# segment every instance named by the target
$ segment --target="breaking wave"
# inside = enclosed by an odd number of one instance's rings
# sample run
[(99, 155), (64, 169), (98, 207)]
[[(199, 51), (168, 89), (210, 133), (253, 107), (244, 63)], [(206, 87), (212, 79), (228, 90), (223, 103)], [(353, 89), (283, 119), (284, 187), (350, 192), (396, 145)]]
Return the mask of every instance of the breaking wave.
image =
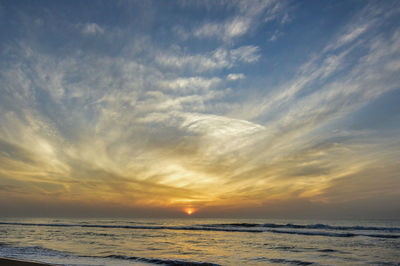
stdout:
[(37, 256), (39, 253), (39, 257), (34, 257), (33, 261), (42, 262), (46, 262), (46, 258), (50, 257), (52, 258), (56, 257), (61, 259), (66, 258), (70, 260), (82, 260), (86, 262), (90, 263), (92, 258), (96, 263), (103, 261), (102, 265), (107, 265), (107, 260), (126, 260), (134, 262), (142, 262), (151, 264), (162, 265), (172, 265), (177, 266), (181, 265), (196, 266), (218, 266), (219, 264), (210, 263), (206, 262), (201, 262), (185, 260), (177, 260), (157, 258), (151, 258), (130, 256), (118, 255), (96, 256), (82, 256), (74, 255), (70, 253), (63, 252), (38, 246), (32, 246), (20, 247), (3, 244), (1, 250), (1, 255), (7, 258), (16, 258), (31, 259), (30, 255), (31, 256)]
[(396, 227), (386, 227), (364, 226), (335, 226), (324, 224), (304, 224), (306, 225), (287, 223), (288, 224), (283, 224), (267, 223), (263, 224), (243, 223), (232, 223), (230, 224), (212, 224), (206, 226), (219, 227), (235, 227), (252, 228), (256, 227), (273, 228), (279, 228), (302, 229), (315, 229), (332, 230), (336, 230), (349, 231), (347, 230), (356, 231), (375, 231), (396, 232), (400, 232), (400, 228)]
[[(322, 224), (297, 225), (295, 224), (258, 224), (244, 223), (222, 224), (211, 224), (192, 226), (160, 226), (138, 225), (116, 225), (94, 224), (71, 224), (49, 223), (28, 223), (6, 222), (0, 222), (0, 225), (40, 226), (57, 227), (70, 227), (93, 228), (105, 228), (110, 229), (115, 228), (119, 229), (166, 230), (175, 230), (198, 231), (211, 231), (234, 232), (262, 233), (267, 232), (271, 233), (299, 235), (316, 236), (339, 237), (352, 237), (361, 236), (379, 238), (400, 238), (400, 234), (387, 234), (391, 232), (400, 232), (400, 228), (390, 227), (376, 227), (354, 226), (334, 226)], [(380, 233), (364, 233), (359, 231), (374, 231)], [(294, 229), (304, 229), (302, 230), (292, 230)]]

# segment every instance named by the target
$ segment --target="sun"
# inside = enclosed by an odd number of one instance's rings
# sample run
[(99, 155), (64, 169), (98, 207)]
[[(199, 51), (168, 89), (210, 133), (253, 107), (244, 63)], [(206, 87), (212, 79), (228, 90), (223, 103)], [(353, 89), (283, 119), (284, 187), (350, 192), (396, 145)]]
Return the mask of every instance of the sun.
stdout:
[(195, 211), (195, 209), (193, 208), (185, 208), (184, 210), (187, 215), (190, 215), (194, 213)]

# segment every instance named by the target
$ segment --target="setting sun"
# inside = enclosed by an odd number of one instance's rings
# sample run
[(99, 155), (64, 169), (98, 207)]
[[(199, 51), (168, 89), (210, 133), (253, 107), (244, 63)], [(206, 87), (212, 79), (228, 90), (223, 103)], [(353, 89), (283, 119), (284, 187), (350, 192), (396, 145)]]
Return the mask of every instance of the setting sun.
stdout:
[(191, 208), (187, 208), (183, 210), (189, 215), (193, 214), (195, 211), (195, 209)]

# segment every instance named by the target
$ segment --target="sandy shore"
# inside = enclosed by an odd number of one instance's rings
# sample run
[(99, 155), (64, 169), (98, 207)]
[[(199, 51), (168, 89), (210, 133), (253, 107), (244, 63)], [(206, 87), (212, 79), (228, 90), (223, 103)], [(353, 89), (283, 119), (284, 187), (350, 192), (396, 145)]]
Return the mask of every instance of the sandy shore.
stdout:
[(0, 257), (0, 266), (48, 266), (52, 264), (50, 264), (40, 263), (27, 261), (19, 260), (15, 259), (3, 258)]

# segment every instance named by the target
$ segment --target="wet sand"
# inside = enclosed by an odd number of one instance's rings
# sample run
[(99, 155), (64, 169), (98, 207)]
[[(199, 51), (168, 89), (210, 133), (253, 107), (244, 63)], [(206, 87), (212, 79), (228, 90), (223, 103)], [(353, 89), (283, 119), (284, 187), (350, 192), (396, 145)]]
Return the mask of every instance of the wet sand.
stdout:
[(19, 260), (15, 259), (3, 258), (0, 257), (0, 266), (49, 266), (49, 265), (51, 266), (51, 264), (40, 263), (36, 262), (27, 261)]

